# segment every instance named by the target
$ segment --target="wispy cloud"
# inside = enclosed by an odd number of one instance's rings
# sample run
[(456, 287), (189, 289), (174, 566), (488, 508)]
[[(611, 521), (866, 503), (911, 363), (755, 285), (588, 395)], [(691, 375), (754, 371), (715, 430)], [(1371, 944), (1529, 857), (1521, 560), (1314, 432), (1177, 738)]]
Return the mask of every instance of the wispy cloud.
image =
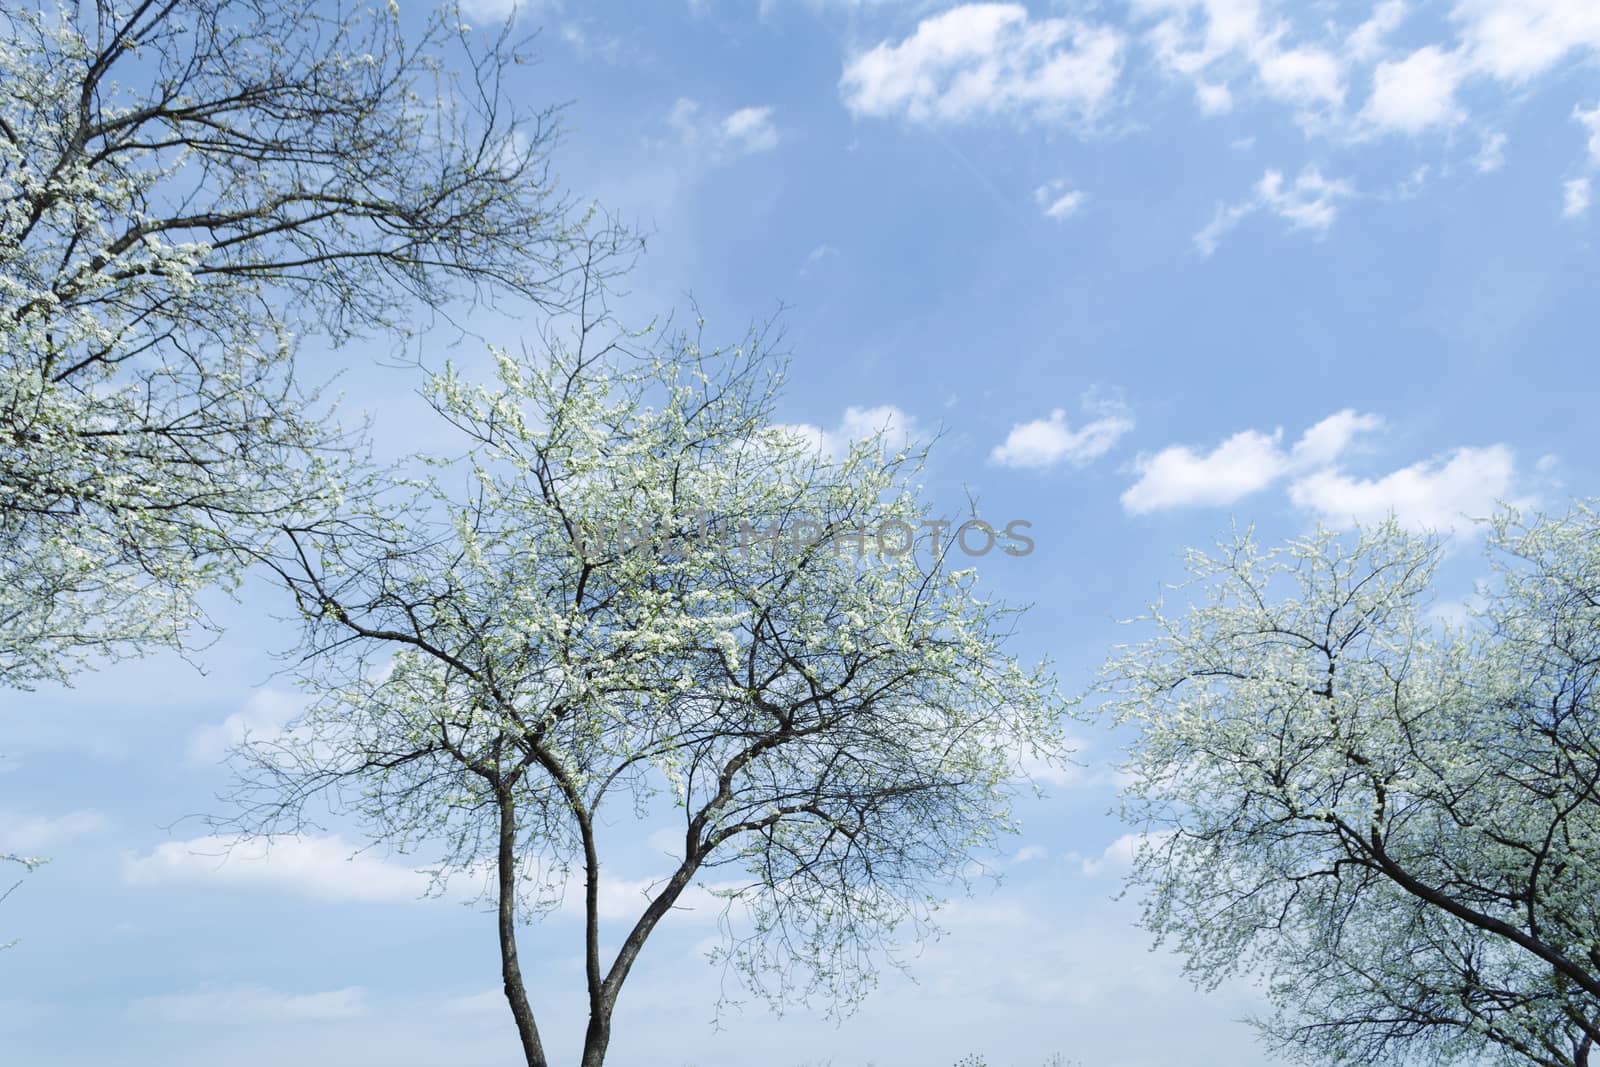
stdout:
[(1568, 218), (1578, 218), (1586, 214), (1591, 204), (1592, 196), (1592, 180), (1586, 176), (1565, 181), (1562, 186), (1563, 198), (1562, 215)]
[(278, 735), (306, 706), (307, 700), (300, 694), (274, 689), (259, 689), (252, 692), (241, 709), (229, 715), (219, 724), (204, 726), (194, 732), (189, 741), (188, 754), (191, 763), (214, 764), (225, 758), (230, 750), (248, 739), (254, 741), (268, 739)]
[(1081, 858), (1079, 862), (1081, 872), (1086, 877), (1095, 878), (1105, 874), (1121, 875), (1131, 867), (1141, 848), (1148, 846), (1157, 846), (1171, 835), (1166, 832), (1130, 833), (1119, 835), (1097, 855)]
[(803, 277), (808, 275), (823, 263), (823, 261), (838, 254), (838, 249), (825, 242), (816, 246), (808, 253), (799, 270), (799, 274)]
[(362, 987), (351, 987), (323, 992), (289, 993), (261, 986), (246, 985), (137, 998), (129, 1004), (129, 1014), (134, 1018), (181, 1026), (234, 1026), (269, 1023), (300, 1023), (357, 1018), (368, 1014), (367, 993)]
[(1044, 216), (1056, 221), (1062, 221), (1076, 214), (1088, 197), (1083, 191), (1071, 188), (1065, 180), (1057, 179), (1044, 184), (1035, 189), (1034, 198)]
[(1202, 256), (1211, 256), (1223, 237), (1245, 218), (1257, 211), (1265, 211), (1285, 221), (1291, 230), (1306, 230), (1318, 235), (1324, 234), (1337, 219), (1339, 202), (1354, 195), (1354, 187), (1346, 180), (1325, 178), (1317, 167), (1306, 167), (1292, 182), (1286, 181), (1282, 171), (1270, 168), (1256, 184), (1249, 198), (1234, 204), (1219, 205), (1210, 222), (1194, 235), (1194, 241)]
[[(165, 842), (145, 854), (124, 857), (122, 879), (129, 886), (154, 888), (180, 886), (219, 890), (277, 892), (323, 900), (372, 902), (418, 900), (440, 887), (430, 872), (359, 848), (338, 834), (247, 838), (217, 835)], [(631, 922), (636, 920), (665, 881), (666, 875), (629, 878), (606, 873), (598, 892), (598, 916), (605, 922)], [(533, 906), (568, 919), (583, 914), (582, 878), (572, 878), (555, 866), (542, 867), (530, 861), (524, 873)], [(712, 922), (723, 911), (723, 901), (712, 891), (730, 886), (694, 886), (686, 890), (673, 909), (679, 921)], [(488, 865), (447, 871), (451, 897), (471, 900), (484, 888)]]
[(700, 155), (709, 162), (718, 163), (740, 156), (767, 152), (777, 147), (781, 138), (773, 119), (774, 109), (767, 106), (747, 106), (719, 116), (708, 112), (699, 102), (686, 97), (677, 100), (667, 114), (667, 123), (676, 135), (681, 146)]
[(321, 899), (365, 901), (417, 899), (429, 891), (429, 876), (423, 871), (388, 860), (372, 851), (363, 851), (339, 835), (317, 836), (304, 835), (249, 839), (223, 835), (210, 835), (190, 839), (164, 842), (146, 854), (127, 856), (121, 872), (126, 884), (144, 887), (182, 885), (286, 891)]
[(540, 18), (560, 11), (563, 6), (560, 0), (461, 0), (462, 11), (469, 17), (482, 22), (497, 23), (524, 18)]
[(1574, 108), (1573, 119), (1583, 127), (1587, 136), (1586, 145), (1589, 163), (1600, 167), (1600, 102), (1585, 110), (1581, 105)]
[(1505, 148), (1507, 141), (1506, 133), (1495, 131), (1485, 137), (1479, 151), (1473, 161), (1475, 169), (1482, 173), (1492, 173), (1502, 168), (1505, 162)]
[(70, 840), (99, 832), (107, 828), (109, 822), (100, 811), (85, 809), (57, 815), (42, 815), (12, 810), (0, 810), (0, 852), (30, 855), (51, 850)]

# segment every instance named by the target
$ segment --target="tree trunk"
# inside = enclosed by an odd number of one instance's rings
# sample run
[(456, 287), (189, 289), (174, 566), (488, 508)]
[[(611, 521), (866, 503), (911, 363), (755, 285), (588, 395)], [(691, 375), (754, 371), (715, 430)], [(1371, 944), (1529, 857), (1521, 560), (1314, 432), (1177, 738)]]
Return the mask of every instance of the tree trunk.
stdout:
[(509, 791), (502, 791), (498, 797), (499, 817), (499, 834), (497, 864), (498, 888), (498, 932), (502, 966), (503, 987), (518, 1029), (527, 1067), (548, 1067), (533, 1014), (527, 998), (517, 955), (515, 923), (516, 919), (516, 817), (514, 804)]
[(583, 1052), (581, 1060), (581, 1067), (602, 1067), (609, 1043), (611, 1022), (611, 1004), (606, 1004), (598, 1011), (592, 1011), (586, 1032)]

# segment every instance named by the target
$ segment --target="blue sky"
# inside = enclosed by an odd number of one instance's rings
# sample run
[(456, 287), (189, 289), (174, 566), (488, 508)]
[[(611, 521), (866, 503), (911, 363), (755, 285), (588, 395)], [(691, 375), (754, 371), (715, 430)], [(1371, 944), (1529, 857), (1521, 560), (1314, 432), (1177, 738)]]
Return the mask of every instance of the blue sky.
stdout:
[[(883, 0), (698, 0), (634, 7), (545, 3), (517, 13), (524, 27), (543, 26), (539, 64), (518, 69), (528, 102), (572, 101), (557, 168), (573, 193), (594, 198), (651, 235), (622, 310), (637, 320), (698, 304), (712, 333), (732, 340), (780, 308), (793, 365), (783, 416), (828, 442), (885, 424), (915, 437), (941, 430), (929, 491), (954, 510), (970, 488), (985, 514), (1034, 523), (1035, 553), (984, 561), (982, 575), (1004, 596), (1034, 603), (1015, 651), (1055, 657), (1067, 688), (1082, 689), (1127, 619), (1180, 572), (1182, 550), (1250, 521), (1269, 539), (1389, 513), (1455, 541), (1438, 610), (1448, 614), (1478, 573), (1471, 523), (1501, 500), (1551, 508), (1600, 488), (1594, 441), (1600, 155), (1600, 5), (1578, 0), (1270, 4), (1267, 0), (1140, 0), (1125, 4), (929, 4)], [(228, 632), (192, 666), (168, 656), (107, 668), (69, 689), (5, 695), (0, 710), (0, 847), (55, 857), (0, 906), (0, 934), (24, 938), (0, 960), (0, 1016), (10, 1061), (35, 1065), (335, 1062), (365, 1066), (512, 1061), (515, 1035), (497, 989), (492, 918), (460, 893), (423, 901), (414, 858), (362, 853), (354, 827), (224, 859), (195, 814), (223, 809), (221, 751), (247, 726), (270, 730), (295, 707), (274, 655), (293, 637), (268, 587), (216, 607)], [(1248, 982), (1201, 995), (1133, 925), (1134, 904), (1113, 899), (1130, 842), (1114, 815), (1117, 737), (1082, 726), (1080, 771), (1053, 776), (997, 867), (1004, 881), (950, 907), (946, 937), (920, 951), (841, 1026), (801, 1007), (778, 1019), (754, 1003), (711, 1022), (722, 980), (701, 958), (715, 929), (708, 906), (673, 916), (622, 993), (612, 1063), (627, 1065), (941, 1065), (976, 1050), (995, 1064), (1035, 1065), (1055, 1050), (1094, 1067), (1271, 1063), (1238, 1019), (1260, 1006)], [(380, 448), (392, 453), (430, 443), (407, 372), (378, 366), (376, 343), (310, 354), (313, 369), (340, 370), (349, 408), (371, 412)], [(549, 1046), (567, 1056), (581, 1037), (578, 923), (558, 911), (522, 947)], [(619, 916), (662, 865), (647, 822), (613, 827), (624, 846), (609, 893)], [(528, 324), (513, 307), (469, 323), (486, 337), (511, 342)], [(469, 14), (487, 23), (510, 10), (478, 0)], [(472, 366), (478, 346), (468, 341), (448, 353)]]

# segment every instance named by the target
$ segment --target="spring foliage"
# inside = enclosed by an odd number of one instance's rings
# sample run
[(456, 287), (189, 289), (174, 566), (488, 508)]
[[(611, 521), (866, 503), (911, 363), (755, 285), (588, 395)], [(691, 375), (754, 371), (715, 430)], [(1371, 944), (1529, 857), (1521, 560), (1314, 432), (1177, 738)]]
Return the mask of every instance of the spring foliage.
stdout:
[(294, 382), (297, 337), (396, 329), (459, 296), (498, 292), (559, 304), (566, 279), (595, 246), (545, 173), (553, 115), (514, 108), (500, 90), (500, 74), (520, 57), (504, 38), (479, 42), (447, 8), (406, 39), (398, 12), (270, 0), (94, 0), (57, 6), (7, 5), (0, 13), (0, 687), (66, 680), (93, 658), (179, 645), (199, 616), (195, 595), (214, 583), (229, 583), (285, 519), (339, 509), (347, 442), (328, 426), (326, 408)]
[[(499, 352), (496, 380), (479, 385), (450, 370), (432, 380), (433, 407), (460, 432), (469, 460), (444, 467), (403, 509), (404, 524), (375, 517), (363, 529), (296, 536), (301, 561), (284, 572), (307, 621), (308, 682), (321, 699), (282, 735), (253, 744), (252, 821), (258, 832), (293, 832), (312, 797), (330, 795), (379, 839), (402, 848), (439, 848), (442, 873), (499, 870), (501, 907), (536, 912), (559, 901), (570, 879), (583, 887), (587, 912), (586, 983), (591, 1005), (584, 1064), (602, 1062), (617, 994), (645, 940), (690, 884), (716, 871), (732, 909), (722, 958), (777, 1006), (814, 993), (843, 1008), (870, 987), (878, 948), (928, 921), (942, 886), (1008, 829), (1018, 750), (1056, 751), (1058, 706), (1045, 668), (1026, 669), (1000, 651), (1015, 611), (978, 596), (975, 573), (944, 567), (945, 544), (899, 555), (862, 555), (831, 532), (922, 518), (916, 483), (919, 454), (864, 441), (835, 462), (771, 418), (781, 376), (758, 342), (709, 351), (692, 335), (599, 344), (587, 330), (536, 355)], [(654, 887), (609, 954), (600, 950), (598, 898), (608, 816), (663, 802), (680, 813), (681, 857)], [(514, 936), (501, 912), (506, 986), (530, 1065), (543, 1062), (537, 1031), (514, 967)]]
[(1600, 515), (1582, 505), (1563, 517), (1500, 516), (1487, 538), (1493, 578), (1463, 624), (1448, 624), (1432, 609), (1430, 591), (1442, 544), (1384, 524), (1350, 539), (1323, 532), (1265, 551), (1248, 536), (1192, 557), (1189, 606), (1174, 615), (1158, 604), (1150, 620), (1157, 636), (1124, 650), (1107, 668), (1108, 703), (1118, 721), (1136, 728), (1127, 813), (1147, 831), (1131, 880), (1144, 894), (1146, 924), (1185, 955), (1191, 972), (1204, 984), (1260, 968), (1276, 1011), (1262, 1026), (1284, 1050), (1314, 1063), (1497, 1062), (1581, 1066), (1600, 1032), (1600, 762)]

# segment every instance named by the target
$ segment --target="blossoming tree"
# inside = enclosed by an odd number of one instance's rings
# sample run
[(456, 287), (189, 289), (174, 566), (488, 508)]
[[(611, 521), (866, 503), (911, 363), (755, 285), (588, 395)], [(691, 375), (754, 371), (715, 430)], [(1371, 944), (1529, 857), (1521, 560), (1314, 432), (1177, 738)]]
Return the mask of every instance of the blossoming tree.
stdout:
[[(404, 850), (436, 849), (443, 878), (492, 871), (504, 988), (529, 1067), (548, 1063), (518, 957), (518, 920), (555, 905), (572, 877), (582, 901), (587, 1021), (581, 1063), (597, 1067), (605, 1058), (619, 993), (648, 939), (696, 880), (717, 871), (729, 906), (725, 960), (774, 1000), (819, 994), (844, 1007), (869, 985), (875, 945), (929, 921), (937, 891), (1010, 826), (1008, 802), (1019, 752), (1056, 753), (1059, 704), (1044, 666), (1026, 670), (1000, 650), (1015, 611), (977, 596), (974, 573), (944, 566), (944, 544), (878, 554), (873, 532), (888, 523), (918, 524), (917, 454), (866, 441), (835, 461), (771, 419), (779, 366), (752, 344), (708, 352), (690, 335), (636, 345), (587, 328), (535, 355), (500, 353), (494, 384), (476, 386), (450, 370), (433, 379), (433, 406), (461, 433), (471, 477), (449, 465), (389, 522), (376, 515), (338, 530), (294, 532), (298, 564), (280, 566), (307, 622), (307, 684), (317, 700), (297, 723), (246, 746), (245, 823), (260, 835), (299, 831), (315, 798), (364, 821), (376, 839)], [(604, 858), (628, 837), (635, 807), (669, 803), (679, 815), (679, 857), (604, 953), (600, 901)]]
[(0, 12), (0, 687), (67, 679), (90, 658), (179, 644), (197, 616), (195, 592), (232, 576), (277, 523), (338, 497), (330, 470), (348, 446), (291, 374), (296, 335), (397, 328), (460, 297), (498, 292), (559, 305), (570, 271), (594, 267), (593, 249), (617, 237), (587, 223), (556, 191), (546, 171), (555, 116), (512, 106), (501, 77), (521, 56), (504, 34), (480, 40), (447, 8), (406, 37), (398, 10), (267, 0), (77, 0), (55, 7), (8, 3)]
[(1431, 609), (1430, 590), (1442, 545), (1385, 524), (1348, 539), (1322, 532), (1267, 552), (1247, 537), (1191, 558), (1193, 601), (1183, 613), (1153, 612), (1156, 637), (1127, 649), (1108, 665), (1109, 706), (1118, 721), (1136, 728), (1127, 813), (1147, 831), (1132, 874), (1149, 927), (1181, 951), (1202, 983), (1261, 968), (1275, 1013), (1261, 1023), (1278, 1047), (1314, 1063), (1503, 1062), (1582, 1067), (1600, 1036), (1600, 791), (1600, 514), (1582, 505), (1565, 515), (1524, 521), (1509, 512), (1494, 522), (1489, 545), (1494, 577), (1464, 625), (1448, 625)]

